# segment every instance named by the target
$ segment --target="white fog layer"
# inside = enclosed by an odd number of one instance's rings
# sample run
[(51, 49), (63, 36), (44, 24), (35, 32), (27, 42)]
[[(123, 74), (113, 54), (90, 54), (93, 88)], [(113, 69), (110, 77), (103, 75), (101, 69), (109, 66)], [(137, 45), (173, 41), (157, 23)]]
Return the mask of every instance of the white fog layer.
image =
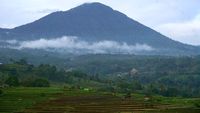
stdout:
[(84, 51), (84, 50), (91, 53), (133, 53), (143, 51), (150, 51), (154, 50), (154, 48), (146, 44), (140, 44), (130, 45), (124, 42), (119, 42), (106, 40), (102, 41), (94, 42), (89, 42), (77, 39), (79, 38), (77, 37), (64, 36), (60, 38), (50, 39), (42, 39), (30, 41), (25, 41), (9, 40), (3, 41), (9, 44), (7, 47), (14, 49), (19, 49), (19, 50), (28, 48), (29, 49), (62, 49), (71, 51), (72, 50), (79, 50)]

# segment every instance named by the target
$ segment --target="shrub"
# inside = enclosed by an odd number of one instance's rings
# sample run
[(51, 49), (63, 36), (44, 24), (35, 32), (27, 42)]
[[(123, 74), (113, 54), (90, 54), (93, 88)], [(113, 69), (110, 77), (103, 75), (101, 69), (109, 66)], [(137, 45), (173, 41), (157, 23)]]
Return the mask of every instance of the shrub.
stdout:
[(33, 81), (32, 86), (33, 87), (49, 87), (50, 85), (49, 81), (44, 79), (37, 79)]
[(19, 86), (19, 81), (17, 77), (15, 76), (11, 76), (4, 82), (8, 85), (11, 86)]
[(195, 107), (200, 108), (200, 102), (195, 102), (194, 105)]
[(47, 95), (44, 93), (40, 93), (41, 98), (42, 97), (45, 97)]
[(4, 94), (3, 93), (3, 90), (0, 89), (0, 95)]

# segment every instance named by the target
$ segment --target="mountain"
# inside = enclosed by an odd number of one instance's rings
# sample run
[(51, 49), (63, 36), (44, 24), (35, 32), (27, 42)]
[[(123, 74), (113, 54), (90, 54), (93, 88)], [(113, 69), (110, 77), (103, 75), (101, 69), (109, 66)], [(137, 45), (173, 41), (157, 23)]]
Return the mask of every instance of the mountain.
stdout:
[(67, 11), (61, 11), (52, 13), (40, 19), (28, 24), (17, 27), (13, 29), (0, 29), (0, 39), (5, 40), (9, 40), (13, 39), (18, 40), (36, 40), (42, 38), (50, 39), (65, 36), (75, 36), (82, 40), (90, 42), (96, 42), (105, 40), (109, 40), (119, 42), (124, 42), (130, 45), (141, 44), (145, 44), (154, 48), (154, 51), (144, 53), (144, 54), (179, 55), (192, 55), (199, 54), (200, 52), (199, 48), (189, 45), (183, 44), (179, 42), (173, 40), (138, 22), (119, 12), (103, 4), (99, 3), (87, 3), (74, 8)]

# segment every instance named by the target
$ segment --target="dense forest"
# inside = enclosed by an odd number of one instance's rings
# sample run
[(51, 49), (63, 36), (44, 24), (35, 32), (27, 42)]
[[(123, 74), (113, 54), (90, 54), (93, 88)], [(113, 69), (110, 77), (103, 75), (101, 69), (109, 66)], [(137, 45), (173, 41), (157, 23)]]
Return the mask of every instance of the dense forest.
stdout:
[(200, 60), (199, 56), (195, 57), (167, 57), (159, 56), (155, 57), (147, 56), (120, 55), (119, 55), (88, 55), (84, 56), (80, 56), (69, 58), (65, 64), (62, 68), (56, 65), (42, 64), (38, 65), (34, 65), (23, 59), (17, 61), (13, 60), (8, 63), (0, 65), (0, 87), (12, 87), (16, 86), (33, 87), (48, 87), (52, 85), (56, 85), (67, 86), (74, 88), (82, 88), (86, 87), (102, 91), (107, 91), (115, 93), (119, 92), (122, 93), (133, 93), (135, 92), (150, 95), (156, 94), (171, 97), (200, 97)]

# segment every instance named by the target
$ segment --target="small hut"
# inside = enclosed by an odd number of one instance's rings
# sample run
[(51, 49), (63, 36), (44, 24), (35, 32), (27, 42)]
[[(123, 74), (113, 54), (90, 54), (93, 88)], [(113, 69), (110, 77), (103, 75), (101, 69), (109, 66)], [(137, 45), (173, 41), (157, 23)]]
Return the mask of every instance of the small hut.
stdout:
[(130, 76), (136, 76), (138, 74), (138, 70), (134, 68), (131, 68), (133, 69), (129, 72)]

